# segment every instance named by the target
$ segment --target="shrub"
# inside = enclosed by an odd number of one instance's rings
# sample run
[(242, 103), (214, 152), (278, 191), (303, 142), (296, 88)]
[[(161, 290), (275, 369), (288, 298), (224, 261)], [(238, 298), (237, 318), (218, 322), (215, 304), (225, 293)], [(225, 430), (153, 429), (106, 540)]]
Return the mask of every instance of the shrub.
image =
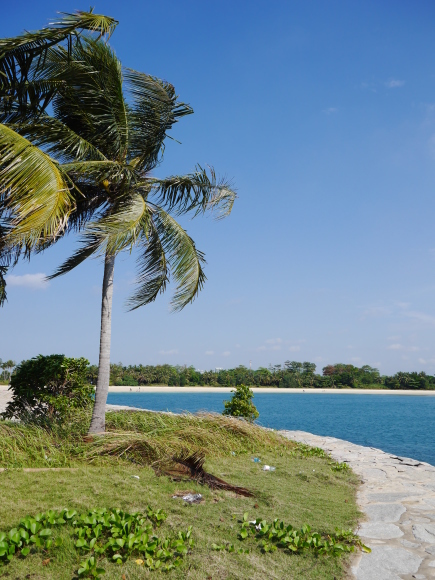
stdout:
[(222, 415), (230, 415), (236, 417), (241, 417), (246, 419), (252, 423), (259, 415), (259, 413), (252, 401), (253, 393), (248, 386), (242, 385), (238, 385), (233, 393), (232, 399), (229, 401), (224, 401), (225, 408)]
[(23, 362), (16, 368), (11, 380), (12, 399), (8, 404), (3, 414), (3, 418), (16, 418), (26, 422), (47, 423), (60, 422), (68, 417), (74, 410), (90, 408), (93, 403), (93, 388), (87, 382), (87, 373), (89, 362), (84, 358), (68, 358), (63, 355), (56, 355), (44, 356), (40, 355), (32, 359)]

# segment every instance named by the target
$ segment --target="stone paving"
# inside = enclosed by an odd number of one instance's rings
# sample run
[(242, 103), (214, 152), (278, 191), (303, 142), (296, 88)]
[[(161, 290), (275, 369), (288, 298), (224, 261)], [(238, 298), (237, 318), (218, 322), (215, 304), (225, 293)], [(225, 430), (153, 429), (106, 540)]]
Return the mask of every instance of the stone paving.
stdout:
[(358, 494), (358, 504), (366, 516), (357, 531), (365, 543), (373, 550), (370, 554), (358, 553), (353, 563), (352, 572), (357, 580), (422, 580), (435, 578), (435, 467), (423, 462), (395, 456), (374, 448), (356, 445), (346, 441), (330, 437), (323, 437), (300, 431), (281, 431), (287, 438), (325, 449), (336, 461), (348, 463), (355, 473), (361, 477), (361, 484)]

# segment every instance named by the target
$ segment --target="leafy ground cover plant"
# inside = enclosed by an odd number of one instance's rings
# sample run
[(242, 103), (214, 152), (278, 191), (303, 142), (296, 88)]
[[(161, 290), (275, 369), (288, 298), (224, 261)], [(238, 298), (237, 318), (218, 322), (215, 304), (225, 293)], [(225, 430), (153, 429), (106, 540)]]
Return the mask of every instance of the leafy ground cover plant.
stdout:
[(52, 355), (46, 356), (40, 355), (19, 364), (11, 378), (12, 399), (8, 404), (3, 415), (4, 418), (16, 418), (24, 422), (31, 422), (47, 425), (63, 421), (73, 412), (80, 409), (91, 409), (93, 404), (93, 387), (88, 384), (87, 377), (87, 369), (90, 363), (84, 358), (68, 358), (63, 355)]
[(174, 537), (158, 537), (154, 531), (168, 516), (162, 509), (155, 511), (149, 506), (146, 514), (125, 512), (119, 509), (94, 509), (80, 515), (74, 510), (65, 509), (59, 512), (51, 510), (34, 516), (28, 516), (21, 519), (18, 525), (7, 533), (0, 533), (0, 565), (10, 562), (15, 556), (27, 557), (32, 550), (49, 550), (62, 544), (60, 537), (54, 542), (52, 538), (54, 527), (70, 524), (73, 528), (74, 544), (76, 549), (90, 556), (81, 563), (77, 573), (80, 578), (92, 577), (99, 578), (105, 571), (98, 563), (98, 558), (104, 557), (120, 565), (132, 556), (142, 556), (139, 562), (150, 570), (160, 569), (168, 571), (180, 565), (183, 558), (193, 546), (191, 526), (185, 531), (179, 531)]
[(245, 419), (252, 423), (259, 415), (259, 413), (252, 401), (254, 395), (251, 389), (244, 385), (238, 385), (233, 393), (232, 399), (229, 401), (224, 401), (224, 410), (222, 414)]
[(341, 530), (337, 528), (334, 534), (322, 534), (318, 532), (312, 532), (310, 526), (306, 524), (299, 529), (285, 523), (277, 518), (270, 522), (261, 518), (251, 521), (246, 511), (241, 522), (239, 540), (245, 540), (251, 537), (261, 541), (259, 545), (262, 552), (267, 553), (282, 549), (294, 555), (309, 550), (319, 554), (337, 556), (354, 551), (356, 546), (367, 552), (372, 551), (361, 542), (360, 538), (351, 531)]
[(298, 442), (295, 446), (293, 453), (300, 457), (319, 457), (323, 458), (328, 457), (324, 450), (318, 447), (311, 447), (308, 445)]
[(332, 471), (336, 472), (349, 471), (350, 469), (349, 465), (347, 463), (343, 462), (342, 463), (338, 462), (330, 462), (329, 464), (331, 468)]

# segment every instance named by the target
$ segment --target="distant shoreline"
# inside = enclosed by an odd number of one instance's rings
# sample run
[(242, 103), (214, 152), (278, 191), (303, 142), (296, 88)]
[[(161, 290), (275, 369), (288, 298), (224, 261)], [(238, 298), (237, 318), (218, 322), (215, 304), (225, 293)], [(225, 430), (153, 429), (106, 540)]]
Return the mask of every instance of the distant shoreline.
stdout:
[[(251, 387), (254, 393), (262, 393), (299, 394), (303, 393), (308, 394), (332, 394), (379, 395), (426, 396), (435, 396), (435, 390), (401, 390), (379, 389), (324, 389), (302, 388)], [(233, 391), (235, 387), (216, 387), (188, 386), (184, 387), (176, 386), (154, 385), (152, 386), (109, 386), (109, 392), (114, 393), (180, 393), (212, 393), (216, 392), (225, 393), (229, 393)], [(7, 391), (9, 387), (6, 385), (0, 385), (0, 393)]]
[[(325, 389), (301, 388), (251, 387), (254, 393), (274, 393), (299, 394), (303, 393), (312, 394), (346, 394), (367, 395), (371, 394), (382, 395), (435, 396), (435, 390), (400, 390), (378, 389)], [(109, 392), (116, 393), (171, 393), (212, 393), (216, 392), (229, 393), (234, 390), (234, 387), (212, 387), (188, 386), (184, 387), (176, 386), (143, 386), (139, 387), (133, 386), (109, 386)]]

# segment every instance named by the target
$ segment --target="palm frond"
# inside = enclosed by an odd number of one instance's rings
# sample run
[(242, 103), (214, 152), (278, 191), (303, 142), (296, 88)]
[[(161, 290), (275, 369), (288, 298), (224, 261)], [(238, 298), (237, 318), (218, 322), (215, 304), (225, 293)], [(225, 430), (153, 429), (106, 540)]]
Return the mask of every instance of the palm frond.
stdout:
[[(152, 220), (159, 243), (154, 253), (152, 247), (142, 256), (142, 264), (139, 279), (140, 286), (138, 290), (128, 301), (129, 306), (133, 310), (147, 303), (155, 298), (150, 289), (153, 282), (152, 275), (147, 285), (147, 272), (154, 273), (154, 280), (157, 288), (158, 273), (159, 271), (158, 260), (162, 260), (163, 253), (166, 273), (168, 263), (171, 275), (177, 286), (171, 302), (173, 311), (178, 311), (182, 309), (189, 303), (193, 301), (203, 286), (206, 279), (203, 269), (205, 262), (204, 254), (197, 249), (193, 240), (171, 215), (158, 206), (154, 206)], [(150, 258), (154, 258), (152, 262), (146, 263)], [(161, 277), (163, 279), (163, 271), (160, 267)], [(156, 240), (150, 238), (149, 243)], [(165, 272), (165, 282), (168, 277)]]
[(34, 244), (41, 238), (56, 237), (63, 229), (73, 208), (69, 189), (64, 175), (58, 166), (47, 154), (7, 126), (0, 124), (0, 192), (3, 200), (3, 204), (12, 214), (14, 226), (12, 232), (7, 235), (14, 237), (15, 243), (26, 244)]
[(87, 161), (107, 161), (107, 158), (95, 147), (85, 139), (76, 133), (66, 125), (57, 119), (43, 113), (36, 121), (14, 124), (8, 123), (9, 127), (28, 139), (35, 145), (44, 149), (44, 151), (50, 155), (55, 156), (56, 160), (60, 162)]
[(111, 17), (99, 14), (94, 14), (92, 8), (89, 12), (83, 11), (77, 11), (74, 13), (60, 13), (61, 18), (50, 23), (50, 27), (56, 30), (67, 32), (69, 34), (77, 30), (85, 30), (98, 33), (100, 37), (103, 36), (110, 38), (119, 22)]
[(147, 172), (156, 165), (163, 146), (163, 142), (173, 124), (177, 122), (179, 118), (193, 113), (193, 109), (188, 105), (178, 101), (173, 85), (167, 82), (138, 71), (127, 68), (123, 70), (127, 92), (131, 97), (133, 105), (129, 116), (131, 139), (129, 155), (137, 160), (138, 169)]
[(140, 253), (137, 259), (138, 271), (138, 288), (134, 295), (128, 300), (128, 304), (132, 310), (152, 302), (155, 300), (159, 293), (163, 293), (169, 280), (169, 271), (165, 253), (157, 231), (153, 222), (151, 220), (148, 230), (148, 236), (143, 236), (139, 244), (140, 248)]
[(127, 248), (132, 249), (139, 237), (143, 235), (147, 235), (148, 226), (150, 219), (150, 210), (142, 196), (139, 194), (134, 194), (126, 198), (121, 200), (115, 205), (111, 207), (110, 212), (99, 220), (88, 223), (86, 227), (86, 234), (94, 237), (104, 242), (105, 249), (104, 252), (114, 255)]
[(6, 283), (6, 281), (5, 277), (7, 273), (7, 267), (1, 266), (0, 267), (0, 307), (4, 305), (4, 304), (7, 300)]
[(49, 65), (53, 69), (52, 73), (57, 75), (63, 70), (64, 85), (57, 91), (53, 101), (54, 115), (61, 121), (103, 153), (106, 158), (123, 162), (127, 156), (129, 144), (129, 125), (128, 121), (129, 109), (122, 90), (122, 67), (114, 52), (106, 43), (89, 38), (73, 43), (70, 55), (64, 47), (57, 47), (49, 53)]
[(96, 161), (93, 160), (89, 161), (80, 161), (61, 164), (62, 170), (76, 182), (79, 187), (82, 180), (91, 183), (98, 184), (108, 192), (117, 190), (118, 194), (120, 189), (127, 189), (134, 186), (138, 177), (134, 167), (120, 163), (116, 161), (106, 160)]
[(82, 247), (80, 248), (57, 269), (54, 273), (47, 277), (48, 281), (65, 274), (70, 272), (94, 254), (99, 252), (102, 244), (101, 240), (87, 236), (82, 237)]
[(15, 102), (19, 102), (21, 106), (26, 107), (30, 104), (35, 109), (40, 109), (47, 106), (53, 94), (52, 87), (37, 87), (33, 82), (35, 78), (43, 67), (48, 50), (53, 46), (66, 41), (70, 47), (72, 38), (77, 36), (83, 31), (110, 36), (118, 23), (115, 19), (103, 15), (93, 14), (92, 10), (88, 12), (79, 11), (74, 14), (63, 14), (60, 18), (41, 30), (34, 32), (27, 32), (16, 37), (0, 39), (0, 98), (4, 99), (11, 105)]
[(194, 173), (181, 176), (172, 176), (162, 179), (154, 179), (150, 181), (157, 195), (157, 203), (164, 206), (169, 211), (174, 211), (178, 215), (194, 211), (196, 216), (209, 210), (215, 212), (218, 219), (228, 216), (231, 212), (237, 195), (228, 181), (217, 179), (214, 169), (210, 167), (210, 178), (205, 170), (199, 164)]
[(82, 185), (79, 193), (76, 189), (71, 191), (74, 201), (74, 210), (70, 215), (67, 223), (65, 227), (56, 238), (47, 238), (43, 239), (35, 246), (30, 250), (36, 253), (42, 253), (66, 236), (71, 233), (79, 233), (83, 231), (88, 223), (92, 220), (99, 220), (107, 211), (106, 197), (100, 194), (98, 188), (84, 186)]
[[(148, 208), (142, 196), (137, 193), (126, 200), (121, 200), (116, 207), (106, 205), (106, 211), (97, 219), (93, 221), (86, 220), (83, 216), (83, 231), (80, 242), (81, 247), (48, 278), (51, 279), (67, 273), (79, 265), (85, 260), (93, 255), (98, 256), (103, 256), (107, 253), (116, 254), (128, 247), (133, 247), (139, 236), (146, 235), (149, 219), (149, 213)], [(83, 211), (87, 209), (78, 207)], [(77, 213), (76, 209), (73, 215)], [(48, 242), (47, 246), (52, 244)]]

